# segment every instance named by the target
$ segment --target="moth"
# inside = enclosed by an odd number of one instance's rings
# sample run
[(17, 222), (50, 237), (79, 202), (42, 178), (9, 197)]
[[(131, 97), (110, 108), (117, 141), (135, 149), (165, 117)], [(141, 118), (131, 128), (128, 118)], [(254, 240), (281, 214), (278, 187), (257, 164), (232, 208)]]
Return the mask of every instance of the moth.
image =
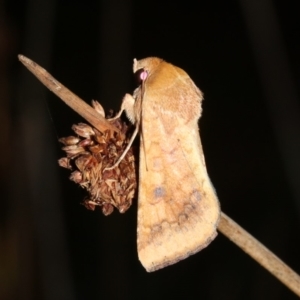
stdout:
[[(136, 127), (128, 147), (129, 148), (136, 135), (140, 134), (138, 201), (137, 244), (139, 259), (148, 272), (154, 271), (175, 263), (199, 251), (208, 245), (217, 235), (216, 231), (220, 214), (220, 205), (214, 189), (207, 173), (202, 146), (199, 134), (198, 121), (202, 113), (201, 103), (203, 99), (203, 95), (185, 71), (159, 58), (149, 57), (138, 61), (134, 59), (133, 70), (138, 79), (139, 85), (132, 94), (125, 94), (118, 117), (124, 110), (129, 119)], [(126, 155), (126, 150), (117, 163)]]

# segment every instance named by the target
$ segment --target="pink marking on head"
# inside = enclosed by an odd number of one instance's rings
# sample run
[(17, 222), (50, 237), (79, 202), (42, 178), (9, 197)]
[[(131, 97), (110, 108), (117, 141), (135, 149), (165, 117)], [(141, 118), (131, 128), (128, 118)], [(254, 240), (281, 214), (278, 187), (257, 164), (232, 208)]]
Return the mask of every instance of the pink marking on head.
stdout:
[(140, 79), (143, 81), (145, 81), (148, 76), (148, 72), (147, 71), (143, 71), (140, 75)]

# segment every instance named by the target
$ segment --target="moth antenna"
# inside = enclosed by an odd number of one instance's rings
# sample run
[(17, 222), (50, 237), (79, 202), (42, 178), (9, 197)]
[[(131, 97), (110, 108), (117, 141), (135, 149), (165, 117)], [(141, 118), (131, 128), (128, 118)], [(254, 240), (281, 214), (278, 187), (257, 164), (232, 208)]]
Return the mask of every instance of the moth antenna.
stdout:
[[(145, 141), (143, 131), (143, 127), (141, 122), (140, 125), (141, 123), (140, 128), (141, 139), (143, 144), (143, 148), (145, 160), (146, 171), (148, 171), (147, 159), (145, 147)], [(141, 116), (140, 120), (144, 119), (143, 118), (143, 111), (144, 113), (143, 106), (143, 101), (145, 89), (144, 81), (143, 79), (141, 86), (141, 101), (142, 103), (141, 108), (142, 106), (141, 112)]]

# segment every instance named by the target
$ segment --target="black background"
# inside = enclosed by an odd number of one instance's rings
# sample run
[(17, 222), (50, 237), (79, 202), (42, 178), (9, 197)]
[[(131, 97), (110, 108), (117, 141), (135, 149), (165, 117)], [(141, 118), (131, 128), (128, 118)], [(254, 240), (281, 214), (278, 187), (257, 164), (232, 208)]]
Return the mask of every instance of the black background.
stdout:
[(69, 172), (58, 167), (57, 159), (64, 155), (56, 138), (71, 134), (71, 125), (83, 120), (44, 87), (17, 61), (17, 54), (22, 53), (46, 68), (52, 75), (75, 93), (90, 103), (91, 99), (98, 99), (106, 109), (118, 109), (123, 95), (135, 89), (132, 78), (132, 60), (155, 55), (184, 69), (204, 93), (203, 115), (200, 121), (201, 136), (209, 174), (220, 199), (222, 210), (262, 242), (296, 271), (300, 272), (299, 252), (300, 248), (300, 115), (299, 111), (300, 45), (299, 35), (300, 25), (296, 2), (288, 1), (202, 1), (105, 1), (75, 0), (21, 1), (0, 1), (0, 47), (1, 89), (7, 91), (1, 99), (2, 133), (1, 153), (0, 250), (0, 299), (232, 299), (296, 299), (296, 296), (241, 250), (220, 234), (207, 249), (173, 266), (148, 274), (138, 261), (136, 247), (136, 203), (124, 216), (116, 212), (105, 218), (100, 211), (90, 212), (79, 204), (85, 196), (84, 191), (68, 180)]

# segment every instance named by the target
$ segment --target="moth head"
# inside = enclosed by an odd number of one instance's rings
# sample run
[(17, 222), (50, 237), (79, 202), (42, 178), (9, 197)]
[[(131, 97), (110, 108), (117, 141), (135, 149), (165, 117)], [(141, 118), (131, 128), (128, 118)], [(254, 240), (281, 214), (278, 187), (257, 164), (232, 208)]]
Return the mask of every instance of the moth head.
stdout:
[(142, 69), (138, 69), (134, 74), (135, 80), (137, 84), (137, 85), (141, 85), (147, 78), (148, 77), (148, 73), (145, 69), (141, 68)]
[(144, 59), (138, 60), (134, 59), (133, 68), (133, 72), (135, 73), (142, 69), (146, 72), (149, 76), (155, 72), (160, 64), (163, 60), (159, 58), (155, 57), (149, 57)]

